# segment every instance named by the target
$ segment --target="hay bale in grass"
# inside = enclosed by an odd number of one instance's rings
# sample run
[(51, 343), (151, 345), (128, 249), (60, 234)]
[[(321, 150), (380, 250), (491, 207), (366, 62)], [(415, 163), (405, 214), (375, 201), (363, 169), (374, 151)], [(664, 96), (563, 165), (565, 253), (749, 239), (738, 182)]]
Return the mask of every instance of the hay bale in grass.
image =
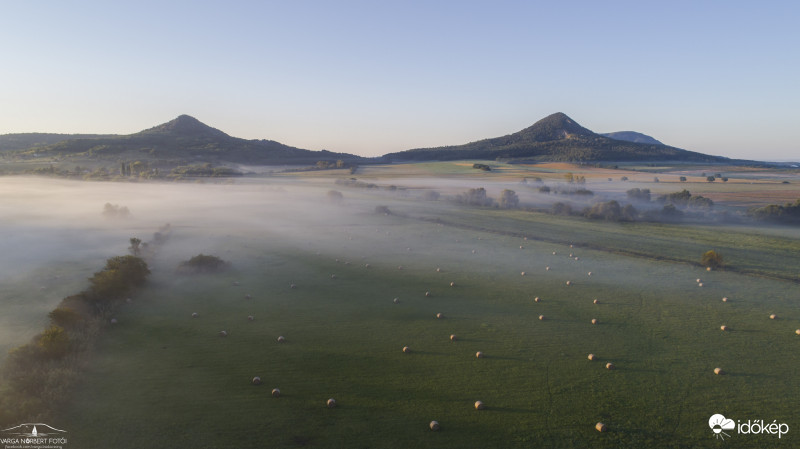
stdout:
[(254, 316), (251, 315), (247, 317), (248, 321), (254, 321)]
[(600, 432), (605, 432), (607, 429), (606, 425), (604, 424), (605, 423), (599, 422), (595, 424), (595, 429)]
[(552, 255), (557, 255), (557, 253), (558, 252), (554, 251), (553, 250)]
[(538, 296), (534, 298), (534, 302), (539, 303), (541, 301), (540, 296), (539, 298)]
[(401, 265), (399, 265), (398, 268), (398, 270), (403, 270), (404, 267)]
[(571, 281), (566, 281), (566, 285), (569, 286), (571, 285)]
[(597, 299), (593, 299), (593, 304), (599, 304), (599, 300)]
[(450, 341), (456, 342), (455, 341), (457, 340), (457, 336), (455, 334), (451, 334), (450, 337)]
[(249, 294), (247, 294), (243, 297), (246, 299), (250, 299), (253, 297)]
[(521, 276), (525, 276), (526, 274), (525, 270), (524, 272), (523, 270), (521, 273)]
[(110, 321), (111, 324), (117, 324), (117, 322), (118, 322), (116, 318), (112, 318)]
[(772, 314), (768, 317), (772, 320), (774, 320), (778, 318), (776, 314)]
[(474, 404), (474, 406), (476, 410), (484, 410), (485, 408), (485, 406), (483, 402), (481, 401), (476, 401)]
[(575, 257), (574, 256), (573, 253), (570, 253), (569, 256), (571, 258)]
[(579, 257), (574, 257), (574, 260), (577, 261), (579, 260)]
[(798, 335), (800, 335), (800, 329), (798, 329), (794, 332)]
[(712, 267), (707, 267), (706, 270), (710, 272), (711, 270), (712, 272)]
[(588, 276), (592, 276), (592, 272), (590, 272), (592, 271), (588, 272)]
[(282, 343), (286, 342), (285, 341), (285, 337), (284, 336), (280, 336), (277, 338), (277, 342)]
[(595, 325), (593, 324), (598, 324), (599, 321), (595, 318), (594, 317), (591, 321), (592, 324)]
[(550, 266), (546, 266), (546, 271), (550, 271)]
[(728, 331), (729, 329), (726, 325), (722, 325), (721, 327), (720, 325), (720, 329), (723, 331)]
[(702, 282), (700, 278), (698, 278), (697, 280), (696, 278), (696, 283), (701, 283)]
[(409, 353), (411, 352), (410, 347), (406, 346), (405, 345), (402, 349), (402, 352), (405, 353)]
[(197, 318), (199, 316), (198, 313), (194, 312), (191, 315), (192, 318)]
[(541, 321), (544, 321), (545, 320), (545, 316), (543, 315), (539, 315), (538, 319)]
[(431, 292), (430, 291), (426, 291), (425, 293), (425, 297), (429, 297), (431, 296)]
[(257, 376), (252, 379), (252, 384), (255, 385), (261, 385), (262, 383), (261, 377)]
[(437, 319), (441, 319), (444, 318), (443, 314), (441, 313), (437, 313), (436, 316)]
[(240, 285), (239, 281), (233, 281), (232, 284), (234, 286), (238, 286)]
[(726, 374), (725, 371), (718, 367), (714, 369), (714, 373), (717, 375), (722, 375)]
[(450, 282), (450, 287), (455, 287), (455, 282)]
[(484, 354), (480, 351), (476, 352), (476, 358), (484, 358)]
[(337, 276), (335, 274), (331, 274), (331, 279), (336, 279)]
[(596, 360), (596, 356), (595, 355), (590, 353), (587, 358), (588, 358), (588, 360), (592, 361)]
[(228, 335), (227, 331), (223, 330), (218, 333), (219, 335), (219, 336), (223, 337), (227, 337)]
[(519, 249), (524, 249), (524, 247), (525, 246), (521, 245), (520, 244)]
[(394, 298), (393, 301), (394, 304), (398, 304), (400, 302), (399, 298)]
[(476, 250), (472, 250), (472, 254), (475, 254), (476, 252)]
[(367, 262), (365, 265), (365, 268), (369, 268), (370, 266), (369, 262), (368, 264)]
[(698, 283), (699, 288), (700, 287), (703, 287), (704, 284), (702, 283)]
[(276, 398), (280, 397), (281, 392), (280, 391), (278, 388), (273, 388), (271, 392), (272, 397)]
[(726, 297), (723, 297), (722, 300), (722, 302), (727, 302), (730, 300)]
[(609, 362), (604, 366), (609, 370), (614, 370), (616, 368), (614, 364), (610, 362)]
[(336, 402), (334, 398), (329, 398), (326, 403), (328, 408), (332, 408), (336, 407)]
[(291, 289), (295, 289), (296, 288), (296, 284), (292, 283), (291, 285), (290, 283), (290, 287)]
[(441, 272), (441, 268), (437, 267), (436, 270), (436, 272)]
[(434, 420), (430, 422), (429, 426), (432, 431), (438, 431), (440, 428), (439, 422)]

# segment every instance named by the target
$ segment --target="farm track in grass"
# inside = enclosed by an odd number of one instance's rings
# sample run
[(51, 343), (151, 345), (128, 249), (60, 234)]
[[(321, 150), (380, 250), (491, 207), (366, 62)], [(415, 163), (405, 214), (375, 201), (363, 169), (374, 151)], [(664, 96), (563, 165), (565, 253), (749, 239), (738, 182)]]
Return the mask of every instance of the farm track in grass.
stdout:
[[(560, 244), (388, 216), (361, 216), (361, 230), (332, 226), (325, 236), (308, 234), (306, 241), (264, 240), (257, 234), (227, 236), (219, 242), (221, 253), (230, 248), (235, 270), (223, 274), (175, 279), (172, 260), (154, 261), (152, 283), (118, 314), (119, 324), (110, 329), (70, 408), (60, 418), (77, 447), (191, 447), (445, 447), (714, 447), (707, 420), (712, 413), (798, 422), (795, 405), (800, 396), (796, 382), (798, 314), (794, 284), (721, 271), (708, 273), (693, 265), (671, 264)], [(204, 230), (186, 228), (184, 240), (203, 239)], [(763, 447), (764, 440), (739, 440), (736, 447)], [(601, 434), (593, 429), (597, 421), (605, 422), (610, 431)], [(713, 367), (724, 366), (732, 374), (715, 377)], [(796, 439), (786, 438), (774, 447), (795, 447)], [(443, 430), (431, 433), (426, 424), (438, 420)], [(488, 409), (476, 412), (472, 403), (482, 399)], [(329, 396), (337, 399), (336, 409), (324, 407)], [(261, 387), (249, 384), (254, 375), (265, 380)], [(719, 332), (719, 323), (729, 323), (733, 332)], [(269, 397), (273, 387), (281, 388), (281, 398)], [(708, 287), (697, 288), (696, 277), (703, 277)], [(770, 312), (784, 317), (780, 322), (767, 319)], [(618, 367), (613, 372), (603, 367), (608, 360)], [(586, 359), (589, 352), (600, 356), (594, 363)], [(230, 332), (226, 339), (216, 335), (223, 328)], [(570, 250), (581, 256), (579, 262), (568, 256)]]

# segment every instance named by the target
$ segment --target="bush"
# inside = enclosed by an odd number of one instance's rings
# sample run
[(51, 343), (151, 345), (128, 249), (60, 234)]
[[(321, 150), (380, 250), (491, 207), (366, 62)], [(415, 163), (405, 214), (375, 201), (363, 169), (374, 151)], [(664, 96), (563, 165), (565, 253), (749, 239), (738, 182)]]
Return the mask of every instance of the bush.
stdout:
[(540, 193), (544, 193), (548, 194), (551, 192), (551, 188), (550, 187), (545, 185), (538, 188), (538, 190)]
[(329, 190), (327, 193), (327, 198), (332, 202), (337, 204), (342, 202), (343, 200), (343, 194), (340, 192), (336, 190)]
[(457, 195), (456, 200), (457, 202), (474, 206), (484, 206), (482, 207), (490, 206), (494, 203), (493, 199), (487, 196), (485, 189), (482, 187), (477, 189), (473, 188), (461, 194)]
[(649, 202), (651, 201), (651, 193), (649, 189), (643, 189), (635, 188), (627, 191), (626, 193), (629, 199), (632, 200), (642, 201)]
[(37, 338), (36, 342), (37, 346), (46, 357), (55, 358), (61, 358), (67, 353), (69, 345), (69, 338), (64, 328), (54, 325), (48, 328)]
[(120, 297), (129, 290), (144, 283), (146, 277), (150, 272), (145, 262), (141, 258), (130, 255), (126, 256), (118, 256), (107, 260), (106, 265), (103, 270), (95, 273), (89, 280), (90, 284), (90, 288), (87, 293), (89, 298), (98, 301), (109, 301)]
[(636, 211), (633, 207), (629, 205), (622, 208), (617, 201), (612, 200), (612, 201), (596, 203), (591, 208), (587, 208), (584, 212), (584, 216), (591, 219), (603, 219), (609, 221), (631, 221), (635, 219), (636, 215)]
[(200, 254), (180, 263), (177, 270), (182, 273), (209, 273), (223, 271), (229, 267), (229, 263), (216, 256), (210, 255), (206, 255)]
[(686, 182), (687, 180), (688, 179), (684, 176), (680, 176), (679, 180), (681, 181), (679, 182)]
[(485, 171), (491, 171), (491, 167), (489, 165), (476, 163), (472, 165), (474, 169), (479, 169)]
[(722, 255), (713, 250), (709, 250), (702, 255), (701, 260), (701, 265), (706, 267), (717, 268), (721, 267), (723, 264), (723, 259)]
[(81, 315), (71, 308), (67, 307), (58, 307), (48, 314), (52, 324), (64, 328), (71, 328), (80, 323), (83, 319)]

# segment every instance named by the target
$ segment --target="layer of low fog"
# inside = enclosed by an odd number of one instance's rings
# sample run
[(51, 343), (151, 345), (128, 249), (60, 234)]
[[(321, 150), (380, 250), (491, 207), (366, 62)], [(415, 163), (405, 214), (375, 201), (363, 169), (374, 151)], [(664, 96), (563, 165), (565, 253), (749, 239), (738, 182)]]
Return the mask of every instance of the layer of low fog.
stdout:
[[(516, 237), (494, 236), (478, 242), (475, 233), (449, 229), (426, 221), (411, 227), (401, 216), (385, 215), (384, 210), (412, 216), (416, 208), (445, 210), (456, 206), (451, 200), (469, 188), (485, 188), (489, 197), (497, 198), (505, 188), (517, 192), (521, 206), (547, 207), (564, 199), (565, 195), (539, 192), (538, 186), (549, 185), (554, 189), (588, 187), (553, 181), (520, 183), (520, 179), (488, 182), (470, 177), (450, 180), (431, 177), (383, 179), (371, 187), (369, 178), (336, 178), (311, 175), (235, 179), (228, 183), (119, 183), (87, 182), (31, 177), (0, 177), (0, 231), (6, 237), (0, 241), (0, 308), (0, 352), (26, 342), (46, 325), (48, 312), (64, 297), (87, 288), (87, 278), (102, 268), (107, 258), (126, 254), (131, 236), (146, 242), (153, 240), (153, 233), (169, 222), (172, 230), (170, 239), (150, 266), (166, 270), (174, 269), (177, 263), (200, 253), (217, 255), (240, 267), (252, 262), (247, 242), (269, 242), (278, 248), (359, 262), (386, 263), (402, 251), (412, 251), (420, 257), (466, 270), (495, 270), (499, 273), (518, 273), (523, 270), (543, 270), (548, 261), (520, 251), (508, 253), (522, 243)], [(560, 258), (552, 260), (554, 271), (569, 267), (586, 277), (586, 271), (626, 273), (612, 282), (639, 282), (629, 268), (592, 267), (589, 255), (579, 265), (566, 255), (569, 249), (539, 243), (542, 255), (557, 249)], [(623, 199), (627, 183), (607, 183), (603, 199)], [(595, 199), (572, 199), (576, 203), (588, 205)], [(432, 201), (426, 192), (439, 192), (439, 200)], [(474, 248), (480, 256), (466, 261)]]

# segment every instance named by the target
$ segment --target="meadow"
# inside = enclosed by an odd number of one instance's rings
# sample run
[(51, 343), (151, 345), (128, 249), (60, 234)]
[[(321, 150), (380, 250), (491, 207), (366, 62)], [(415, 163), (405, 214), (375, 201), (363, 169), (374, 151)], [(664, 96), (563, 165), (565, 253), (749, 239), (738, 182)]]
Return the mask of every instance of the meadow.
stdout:
[[(446, 194), (479, 184), (494, 192), (518, 182), (517, 173), (476, 174), (460, 165), (433, 164), (408, 171), (400, 167), (378, 167), (355, 176), (400, 190), (341, 187), (332, 181), (350, 176), (336, 172), (237, 180), (235, 185), (55, 183), (72, 194), (103, 191), (107, 200), (130, 206), (134, 218), (110, 223), (99, 218), (102, 202), (95, 197), (58, 213), (106, 237), (96, 247), (86, 240), (71, 267), (58, 266), (67, 290), (89, 273), (101, 247), (115, 255), (125, 250), (126, 237), (111, 245), (110, 237), (145, 235), (165, 222), (172, 222), (172, 237), (148, 263), (152, 272), (148, 284), (116, 312), (117, 324), (107, 326), (67, 407), (54, 411), (52, 424), (69, 432), (69, 447), (93, 448), (360, 447), (481, 447), (796, 447), (800, 385), (797, 381), (800, 318), (796, 280), (800, 273), (798, 233), (790, 228), (765, 228), (752, 225), (614, 223), (533, 212), (467, 207), (446, 200), (422, 201), (419, 193), (434, 187)], [(789, 423), (787, 436), (731, 434), (723, 443), (709, 428), (708, 418), (717, 412), (733, 419)], [(198, 253), (214, 254), (232, 263), (229, 271), (191, 276), (175, 272), (179, 263)], [(729, 269), (707, 271), (696, 262), (708, 248), (725, 254)], [(33, 269), (16, 279), (18, 290), (33, 282)], [(34, 330), (42, 317), (30, 312), (22, 321)], [(330, 202), (325, 192), (341, 190), (343, 202)], [(432, 419), (441, 423), (438, 433), (428, 429)], [(606, 423), (607, 432), (595, 431), (596, 422)], [(392, 213), (376, 213), (376, 205), (386, 206)], [(336, 408), (325, 407), (327, 398), (336, 398)], [(71, 248), (60, 247), (59, 256), (73, 254)], [(483, 411), (473, 408), (478, 399), (487, 406)]]

